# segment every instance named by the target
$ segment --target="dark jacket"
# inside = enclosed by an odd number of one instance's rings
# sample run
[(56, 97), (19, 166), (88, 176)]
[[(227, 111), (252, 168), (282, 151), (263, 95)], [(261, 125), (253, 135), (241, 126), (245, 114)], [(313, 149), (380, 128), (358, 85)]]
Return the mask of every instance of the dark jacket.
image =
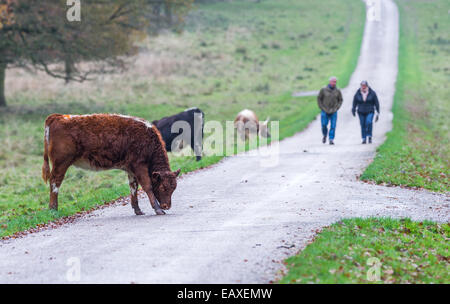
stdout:
[(359, 88), (354, 96), (352, 109), (352, 113), (355, 113), (357, 108), (358, 113), (365, 114), (370, 113), (374, 113), (374, 107), (379, 114), (380, 111), (379, 102), (377, 97), (376, 92), (369, 87), (369, 92), (365, 102)]
[(337, 87), (333, 89), (331, 89), (328, 85), (320, 90), (319, 94), (317, 98), (319, 108), (329, 114), (333, 114), (334, 113), (341, 107), (343, 100), (341, 92)]

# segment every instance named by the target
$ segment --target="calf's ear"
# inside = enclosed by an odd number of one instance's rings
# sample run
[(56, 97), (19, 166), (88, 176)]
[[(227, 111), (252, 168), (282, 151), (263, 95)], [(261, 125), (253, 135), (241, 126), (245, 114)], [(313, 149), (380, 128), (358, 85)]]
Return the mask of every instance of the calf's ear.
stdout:
[(175, 176), (178, 176), (180, 173), (181, 169), (179, 169), (173, 173), (175, 173)]

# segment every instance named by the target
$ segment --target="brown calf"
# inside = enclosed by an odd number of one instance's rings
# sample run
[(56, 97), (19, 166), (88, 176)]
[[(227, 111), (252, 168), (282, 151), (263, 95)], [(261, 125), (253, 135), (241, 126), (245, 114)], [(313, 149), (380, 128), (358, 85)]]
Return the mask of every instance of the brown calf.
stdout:
[[(45, 120), (44, 161), (42, 169), (42, 176), (45, 182), (50, 181), (50, 199), (49, 208), (58, 209), (58, 192), (67, 170), (72, 165), (85, 169), (96, 170), (120, 169), (128, 173), (131, 196), (131, 204), (137, 216), (143, 214), (138, 205), (137, 192), (139, 183), (147, 195), (153, 208), (157, 214), (164, 214), (163, 209), (168, 210), (171, 206), (171, 196), (177, 185), (176, 178), (181, 170), (171, 172), (164, 143), (158, 130), (148, 122), (139, 118), (115, 114), (69, 115), (52, 114)], [(49, 157), (52, 164), (51, 173), (48, 161)]]

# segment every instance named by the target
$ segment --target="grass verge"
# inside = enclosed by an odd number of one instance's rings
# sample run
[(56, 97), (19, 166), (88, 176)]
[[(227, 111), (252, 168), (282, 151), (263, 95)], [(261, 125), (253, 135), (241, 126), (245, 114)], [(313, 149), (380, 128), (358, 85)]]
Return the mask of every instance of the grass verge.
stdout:
[(316, 236), (315, 240), (297, 255), (289, 258), (285, 262), (287, 273), (278, 283), (442, 283), (449, 284), (450, 259), (449, 248), (450, 228), (449, 224), (439, 224), (431, 222), (415, 222), (408, 219), (397, 220), (388, 218), (372, 218), (366, 219), (356, 218), (341, 221), (326, 228)]
[(393, 109), (394, 117), (392, 132), (388, 133), (386, 142), (378, 148), (377, 154), (373, 162), (365, 171), (361, 177), (362, 180), (373, 181), (379, 184), (388, 184), (422, 188), (442, 192), (448, 192), (450, 188), (450, 158), (449, 127), (448, 118), (450, 111), (448, 100), (448, 82), (450, 74), (450, 69), (448, 57), (450, 52), (450, 25), (447, 14), (442, 13), (450, 9), (448, 1), (440, 0), (432, 2), (397, 0), (400, 11), (400, 28), (399, 71)]

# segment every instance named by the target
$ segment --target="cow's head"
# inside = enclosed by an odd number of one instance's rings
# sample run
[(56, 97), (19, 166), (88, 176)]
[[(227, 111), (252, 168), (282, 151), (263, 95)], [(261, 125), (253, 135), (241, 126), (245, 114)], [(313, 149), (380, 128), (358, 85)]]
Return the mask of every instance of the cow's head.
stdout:
[(260, 136), (268, 138), (272, 137), (271, 136), (269, 132), (268, 123), (270, 119), (270, 117), (266, 117), (268, 118), (263, 122), (260, 122), (259, 129)]
[(170, 209), (171, 205), (171, 197), (175, 189), (176, 189), (177, 183), (176, 179), (180, 172), (180, 169), (174, 172), (168, 171), (156, 171), (152, 173), (151, 177), (152, 181), (152, 185), (153, 191), (162, 209), (166, 210)]

